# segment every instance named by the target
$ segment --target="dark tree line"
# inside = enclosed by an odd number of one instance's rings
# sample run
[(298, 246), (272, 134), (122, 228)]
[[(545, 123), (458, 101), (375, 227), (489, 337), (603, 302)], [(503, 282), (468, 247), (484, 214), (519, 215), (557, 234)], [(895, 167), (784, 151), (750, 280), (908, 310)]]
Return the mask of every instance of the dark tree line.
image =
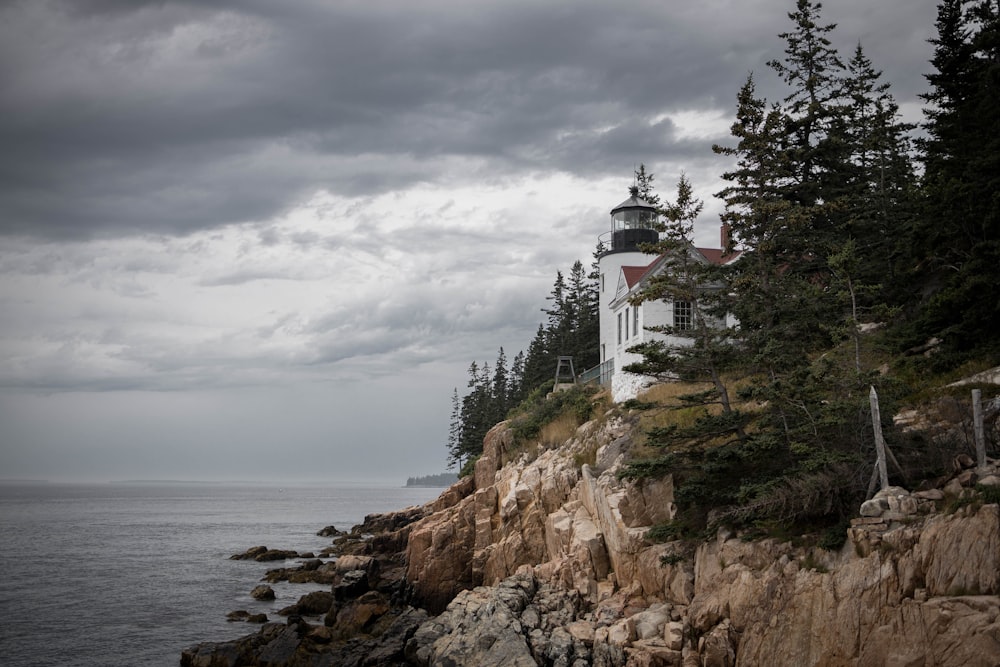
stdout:
[[(641, 195), (661, 208), (661, 242), (648, 251), (670, 256), (671, 271), (653, 281), (639, 299), (685, 300), (693, 305), (688, 345), (645, 344), (635, 372), (707, 383), (707, 390), (683, 398), (687, 405), (705, 406), (704, 416), (689, 428), (651, 433), (667, 454), (644, 469), (688, 469), (678, 488), (678, 501), (704, 505), (735, 504), (765, 506), (793, 481), (831, 473), (841, 477), (797, 489), (823, 489), (797, 510), (805, 513), (863, 487), (872, 443), (865, 426), (868, 385), (890, 388), (893, 379), (867, 366), (859, 323), (889, 322), (885, 343), (901, 351), (937, 338), (941, 344), (932, 364), (955, 367), (974, 353), (1000, 362), (1000, 218), (1000, 0), (941, 0), (923, 124), (915, 140), (882, 76), (859, 43), (846, 60), (831, 44), (834, 25), (822, 23), (820, 2), (796, 0), (783, 41), (784, 55), (767, 64), (787, 89), (780, 101), (762, 99), (752, 74), (738, 92), (730, 143), (712, 148), (731, 162), (720, 197), (733, 248), (743, 251), (739, 260), (723, 267), (704, 265), (684, 253), (702, 203), (693, 198), (691, 184), (682, 176), (674, 201), (660, 202), (645, 167), (635, 174)], [(460, 464), (481, 452), (483, 434), (536, 388), (553, 378), (557, 355), (573, 355), (578, 371), (597, 364), (598, 332), (596, 279), (577, 261), (568, 278), (559, 272), (534, 340), (508, 364), (502, 349), (495, 363), (471, 364), (466, 394), (455, 391), (448, 447), (450, 463)], [(686, 461), (669, 447), (693, 439), (714, 444)], [(745, 415), (733, 406), (737, 397), (761, 408)], [(728, 313), (736, 317), (739, 327), (719, 326)], [(828, 351), (849, 350), (846, 360)]]
[[(773, 103), (758, 96), (752, 75), (739, 92), (731, 145), (713, 147), (734, 163), (718, 196), (726, 204), (722, 219), (743, 256), (723, 268), (691, 261), (688, 253), (691, 225), (701, 207), (683, 176), (674, 202), (662, 204), (661, 242), (648, 250), (670, 257), (671, 272), (652, 282), (638, 300), (681, 300), (693, 303), (690, 345), (643, 344), (643, 361), (626, 370), (708, 383), (708, 390), (684, 398), (687, 405), (717, 405), (689, 428), (660, 430), (650, 435), (666, 449), (697, 439), (715, 444), (686, 460), (675, 452), (633, 468), (635, 473), (688, 468), (677, 498), (704, 507), (721, 504), (767, 507), (796, 480), (831, 471), (841, 477), (833, 484), (795, 487), (826, 490), (800, 506), (798, 511), (829, 511), (830, 489), (849, 495), (865, 485), (872, 440), (865, 427), (868, 385), (892, 382), (865, 364), (858, 324), (889, 321), (897, 352), (936, 337), (942, 342), (936, 363), (956, 365), (972, 353), (1000, 359), (1000, 219), (1000, 3), (996, 0), (944, 0), (940, 5), (922, 138), (914, 142), (888, 87), (859, 44), (846, 62), (830, 43), (835, 25), (821, 23), (819, 2), (797, 0), (784, 40), (784, 56), (767, 64), (786, 86), (787, 96)], [(740, 396), (762, 407), (751, 415), (733, 409), (724, 377), (741, 385)], [(735, 316), (740, 326), (726, 329), (718, 324), (727, 312)], [(846, 362), (827, 352), (835, 348), (852, 350)]]
[(471, 363), (468, 372), (469, 376), (464, 395), (460, 395), (457, 387), (453, 393), (448, 445), (448, 466), (461, 466), (482, 452), (483, 439), (487, 431), (536, 390), (554, 379), (558, 356), (571, 356), (577, 373), (597, 364), (599, 331), (597, 278), (594, 270), (587, 274), (581, 261), (576, 261), (566, 277), (560, 270), (557, 275), (543, 312), (546, 316), (525, 352), (521, 350), (510, 362), (501, 347), (494, 362)]

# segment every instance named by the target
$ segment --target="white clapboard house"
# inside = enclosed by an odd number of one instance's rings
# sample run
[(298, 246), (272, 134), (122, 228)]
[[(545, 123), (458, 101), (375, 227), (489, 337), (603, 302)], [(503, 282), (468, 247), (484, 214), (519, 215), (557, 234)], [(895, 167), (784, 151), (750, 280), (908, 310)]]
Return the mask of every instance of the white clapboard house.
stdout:
[[(623, 367), (641, 359), (640, 355), (628, 352), (629, 348), (652, 339), (664, 340), (671, 344), (683, 345), (690, 341), (678, 336), (669, 337), (649, 331), (645, 327), (669, 325), (681, 330), (692, 325), (692, 303), (683, 301), (647, 301), (635, 306), (629, 302), (630, 297), (641, 291), (650, 278), (666, 269), (668, 263), (663, 258), (641, 252), (640, 245), (659, 241), (657, 209), (638, 196), (637, 188), (632, 187), (629, 198), (611, 210), (612, 230), (601, 236), (602, 251), (598, 258), (599, 278), (600, 358), (600, 382), (611, 389), (613, 400), (620, 401), (635, 397), (640, 390), (650, 382), (650, 378), (622, 371)], [(725, 254), (722, 248), (697, 248), (692, 245), (690, 252), (696, 261), (725, 264), (735, 260), (740, 253)], [(722, 238), (723, 249), (727, 241)]]

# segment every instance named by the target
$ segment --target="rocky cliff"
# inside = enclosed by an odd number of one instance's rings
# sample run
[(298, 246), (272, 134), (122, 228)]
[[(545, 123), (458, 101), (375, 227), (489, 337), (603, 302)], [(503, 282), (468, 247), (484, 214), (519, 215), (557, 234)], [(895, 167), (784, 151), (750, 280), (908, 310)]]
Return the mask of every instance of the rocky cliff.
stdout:
[[(324, 630), (296, 616), (285, 626), (270, 624), (243, 644), (194, 646), (181, 661), (188, 665), (277, 664), (534, 665), (900, 665), (1000, 665), (1000, 508), (970, 491), (973, 484), (1000, 484), (995, 468), (959, 470), (947, 493), (934, 489), (915, 494), (891, 487), (866, 504), (840, 552), (798, 548), (778, 540), (744, 541), (722, 530), (713, 541), (697, 545), (649, 543), (644, 536), (650, 526), (670, 519), (675, 512), (672, 481), (621, 482), (616, 474), (629, 448), (633, 431), (624, 417), (611, 415), (583, 425), (561, 448), (517, 452), (506, 423), (490, 431), (473, 477), (465, 478), (427, 507), (407, 510), (404, 519), (382, 519), (388, 528), (363, 544), (370, 559), (390, 561), (380, 571), (398, 571), (395, 580), (371, 580), (364, 595), (378, 594), (385, 603), (357, 622), (358, 598), (335, 597)], [(359, 631), (345, 639), (340, 619)], [(942, 512), (946, 497), (952, 500), (949, 512)], [(284, 652), (266, 651), (279, 644)]]

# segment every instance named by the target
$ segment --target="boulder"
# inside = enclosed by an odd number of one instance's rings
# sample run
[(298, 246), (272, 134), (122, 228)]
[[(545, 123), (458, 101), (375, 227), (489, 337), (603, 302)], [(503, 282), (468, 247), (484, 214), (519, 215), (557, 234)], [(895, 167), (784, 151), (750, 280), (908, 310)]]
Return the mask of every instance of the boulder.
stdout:
[(338, 601), (343, 601), (355, 598), (369, 590), (369, 583), (367, 574), (361, 570), (353, 570), (343, 574), (340, 578), (339, 582), (333, 585), (332, 590), (332, 597)]
[(230, 560), (252, 560), (269, 550), (266, 546), (256, 546), (247, 549), (246, 551), (240, 554), (235, 554), (230, 556)]
[(388, 599), (382, 594), (376, 591), (369, 591), (357, 599), (340, 606), (337, 612), (335, 621), (332, 625), (338, 635), (345, 638), (353, 636), (367, 629), (380, 618), (389, 612), (391, 608)]
[(278, 612), (280, 615), (292, 617), (298, 615), (319, 615), (326, 614), (330, 609), (334, 602), (334, 597), (333, 593), (325, 591), (313, 591), (302, 596), (297, 603), (288, 607), (282, 609)]
[(263, 584), (255, 586), (252, 590), (250, 594), (252, 598), (263, 601), (270, 600), (274, 600), (276, 596), (274, 591), (270, 586)]

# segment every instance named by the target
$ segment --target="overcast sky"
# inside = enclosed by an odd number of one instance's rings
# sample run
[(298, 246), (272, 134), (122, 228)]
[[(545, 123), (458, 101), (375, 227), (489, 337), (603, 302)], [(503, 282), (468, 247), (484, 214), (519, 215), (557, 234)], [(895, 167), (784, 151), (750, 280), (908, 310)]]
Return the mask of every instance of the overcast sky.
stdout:
[[(45, 478), (54, 480), (211, 479), (405, 482), (406, 477), (444, 471), (452, 387), (464, 390), (470, 360), (493, 361), (501, 345), (511, 357), (530, 342), (557, 270), (566, 271), (577, 258), (589, 264), (598, 235), (609, 228), (609, 209), (626, 198), (635, 165), (645, 163), (666, 198), (684, 170), (707, 205), (697, 234), (703, 245), (717, 246), (719, 204), (711, 197), (726, 166), (709, 147), (726, 142), (739, 87), (752, 70), (760, 92), (775, 101), (785, 94), (764, 62), (782, 56), (793, 0), (608, 1), (568, 0), (239, 0), (7, 0), (0, 10), (0, 478)], [(936, 8), (932, 0), (830, 0), (822, 11), (846, 60), (860, 40), (910, 120), (920, 120), (918, 93), (925, 92)]]

